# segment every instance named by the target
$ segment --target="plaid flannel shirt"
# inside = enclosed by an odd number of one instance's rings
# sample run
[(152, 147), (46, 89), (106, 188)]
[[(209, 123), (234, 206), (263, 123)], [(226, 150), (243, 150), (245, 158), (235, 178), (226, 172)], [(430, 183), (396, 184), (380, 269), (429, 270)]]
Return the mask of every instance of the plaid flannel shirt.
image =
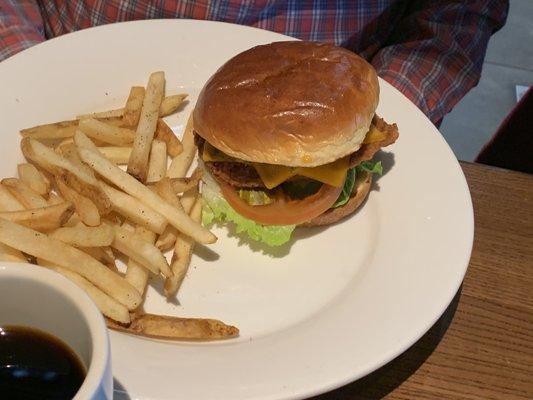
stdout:
[(0, 0), (0, 61), (43, 40), (88, 27), (120, 21), (159, 18), (183, 18), (215, 20), (253, 26), (281, 33), (305, 40), (331, 42), (357, 52), (372, 63), (380, 76), (391, 83), (415, 103), (437, 125), (446, 113), (478, 82), (488, 41), (491, 35), (505, 24), (509, 4), (507, 0), (470, 0), (466, 1), (434, 0), (365, 0), (357, 1), (335, 0), (198, 0)]

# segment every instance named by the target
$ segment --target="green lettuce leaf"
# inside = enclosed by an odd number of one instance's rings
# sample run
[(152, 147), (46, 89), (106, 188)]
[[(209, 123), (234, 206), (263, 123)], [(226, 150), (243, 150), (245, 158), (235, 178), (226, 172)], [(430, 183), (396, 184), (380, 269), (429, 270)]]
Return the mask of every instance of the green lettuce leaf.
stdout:
[(334, 208), (345, 205), (349, 200), (354, 187), (356, 178), (358, 174), (365, 173), (375, 174), (382, 175), (383, 169), (381, 161), (376, 162), (374, 161), (364, 161), (355, 167), (348, 170), (343, 189), (341, 193), (336, 201), (331, 208)]
[(253, 240), (264, 243), (270, 246), (279, 246), (284, 244), (290, 240), (292, 233), (295, 229), (295, 225), (278, 226), (265, 226), (257, 223), (238, 214), (220, 194), (216, 188), (204, 182), (202, 189), (202, 195), (206, 203), (203, 208), (202, 217), (202, 222), (204, 226), (209, 225), (215, 222), (231, 222), (235, 225), (236, 233), (245, 233)]
[(369, 160), (371, 161), (364, 161), (355, 167), (357, 169), (360, 171), (364, 171), (373, 174), (377, 174), (381, 176), (383, 172), (383, 168), (380, 160), (377, 162)]
[(352, 168), (348, 170), (343, 189), (341, 193), (336, 201), (331, 208), (334, 208), (345, 205), (349, 201), (351, 193), (352, 193), (355, 182), (356, 174), (356, 168)]

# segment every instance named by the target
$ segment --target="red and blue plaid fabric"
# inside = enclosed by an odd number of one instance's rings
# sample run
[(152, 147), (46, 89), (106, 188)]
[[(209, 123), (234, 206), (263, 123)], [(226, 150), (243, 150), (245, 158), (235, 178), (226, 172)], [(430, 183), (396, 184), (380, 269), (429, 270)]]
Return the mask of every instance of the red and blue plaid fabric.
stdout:
[(305, 40), (331, 42), (359, 53), (373, 64), (379, 75), (399, 89), (436, 123), (478, 82), (488, 41), (491, 35), (505, 23), (508, 10), (508, 0), (477, 0), (461, 1), (439, 0), (363, 0), (359, 1), (335, 0), (223, 0), (216, 1), (154, 0), (0, 0), (0, 61), (43, 40), (88, 27), (121, 21), (160, 18), (183, 18), (215, 20), (253, 26), (281, 33)]

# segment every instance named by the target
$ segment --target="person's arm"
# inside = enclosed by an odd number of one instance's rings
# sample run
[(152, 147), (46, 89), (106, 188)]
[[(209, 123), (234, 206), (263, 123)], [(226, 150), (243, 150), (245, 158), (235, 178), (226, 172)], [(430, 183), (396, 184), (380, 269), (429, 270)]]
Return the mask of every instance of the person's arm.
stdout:
[(43, 23), (38, 4), (36, 0), (0, 0), (0, 61), (4, 60), (20, 51), (25, 49), (45, 40)]
[(399, 24), (395, 26), (388, 45), (380, 50), (371, 60), (379, 75), (397, 88), (419, 107), (435, 124), (439, 124), (442, 119), (465, 94), (478, 83), (487, 46), (490, 36), (504, 25), (507, 15), (509, 4), (508, 0), (438, 1), (412, 1)]

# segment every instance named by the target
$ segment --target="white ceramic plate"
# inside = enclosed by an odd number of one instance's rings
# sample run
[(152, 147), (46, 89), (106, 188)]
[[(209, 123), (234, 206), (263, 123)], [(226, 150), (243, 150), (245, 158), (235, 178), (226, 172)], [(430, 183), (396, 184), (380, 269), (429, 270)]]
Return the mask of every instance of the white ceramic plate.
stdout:
[[(149, 291), (146, 308), (150, 312), (219, 318), (240, 328), (242, 336), (232, 341), (208, 343), (178, 343), (160, 342), (113, 332), (111, 336), (114, 373), (118, 390), (124, 390), (134, 399), (278, 399), (301, 398), (330, 390), (367, 374), (397, 356), (425, 333), (447, 307), (462, 281), (469, 259), (473, 235), (473, 214), (469, 192), (460, 167), (440, 134), (419, 110), (390, 85), (381, 80), (381, 99), (378, 111), (387, 120), (399, 123), (400, 140), (380, 155), (387, 173), (377, 181), (363, 209), (341, 224), (324, 229), (299, 231), (291, 247), (279, 249), (274, 255), (266, 255), (257, 247), (254, 251), (221, 228), (214, 231), (220, 237), (216, 246), (198, 249), (176, 304), (168, 303), (153, 289)], [(122, 106), (132, 84), (145, 84), (150, 71), (165, 70), (168, 93), (189, 92), (191, 101), (184, 112), (167, 120), (180, 133), (191, 106), (207, 78), (230, 57), (255, 45), (288, 38), (262, 30), (220, 23), (171, 20), (159, 20), (109, 25), (64, 36), (36, 46), (0, 64), (1, 177), (15, 174), (17, 162), (21, 162), (18, 129), (72, 117), (76, 114)]]

